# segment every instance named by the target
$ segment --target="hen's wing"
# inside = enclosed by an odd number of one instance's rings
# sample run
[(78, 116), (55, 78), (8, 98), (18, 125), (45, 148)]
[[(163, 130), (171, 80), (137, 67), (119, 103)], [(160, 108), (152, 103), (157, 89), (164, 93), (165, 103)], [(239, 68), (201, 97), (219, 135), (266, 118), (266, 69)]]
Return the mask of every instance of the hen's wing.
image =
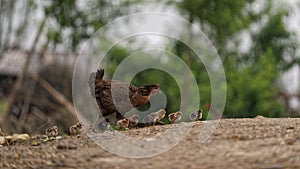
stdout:
[(123, 113), (130, 111), (133, 107), (137, 107), (143, 105), (145, 101), (141, 102), (141, 95), (138, 88), (131, 84), (126, 82), (115, 80), (103, 80), (104, 71), (105, 70), (101, 69), (96, 72), (90, 74), (89, 81), (88, 83), (90, 88), (91, 95), (95, 97), (100, 110), (103, 116), (109, 115), (116, 112)]
[(104, 115), (109, 114), (116, 112), (124, 113), (130, 111), (133, 107), (130, 98), (132, 91), (137, 89), (136, 87), (128, 83), (121, 81), (114, 80), (112, 81), (107, 81), (103, 80), (102, 82), (101, 80), (101, 85), (96, 85), (96, 89), (95, 90), (97, 102), (102, 106), (99, 106), (104, 108), (107, 113), (102, 114)]
[(115, 112), (116, 110), (115, 106), (114, 105), (112, 100), (111, 93), (110, 81), (104, 81), (103, 79), (103, 81), (96, 83), (95, 88), (95, 95), (97, 103), (101, 112), (103, 116), (106, 116), (111, 114)]
[(134, 108), (134, 106), (132, 102), (132, 98), (134, 94), (139, 89), (133, 85), (132, 84), (121, 81), (112, 81), (111, 86), (112, 84), (112, 99), (113, 99), (115, 104), (118, 111), (119, 112), (124, 113), (129, 111)]

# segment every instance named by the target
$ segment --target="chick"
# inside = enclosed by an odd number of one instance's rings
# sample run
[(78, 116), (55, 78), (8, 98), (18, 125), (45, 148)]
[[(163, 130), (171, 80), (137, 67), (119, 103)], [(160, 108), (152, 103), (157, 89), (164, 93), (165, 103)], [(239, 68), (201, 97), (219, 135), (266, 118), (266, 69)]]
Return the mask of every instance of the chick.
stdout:
[(202, 117), (202, 110), (201, 109), (197, 109), (197, 110), (191, 113), (190, 116), (191, 121), (197, 121), (201, 119)]
[[(149, 125), (153, 124), (154, 125), (158, 122), (165, 117), (166, 111), (162, 109), (158, 110), (160, 111), (154, 112), (146, 116), (145, 117), (143, 120), (143, 121), (145, 125)], [(163, 123), (162, 121), (161, 123)]]
[(153, 126), (157, 118), (155, 114), (153, 113), (150, 114), (144, 117), (143, 122), (145, 125), (149, 125), (153, 124)]
[(82, 125), (81, 123), (77, 123), (77, 124), (71, 126), (69, 130), (71, 135), (77, 135), (81, 134), (83, 130)]
[(1, 127), (0, 130), (0, 136), (3, 136), (4, 138), (4, 132), (3, 134)]
[(172, 113), (168, 115), (168, 118), (169, 120), (172, 124), (176, 122), (177, 121), (181, 120), (181, 118), (183, 114), (181, 111), (177, 111), (179, 112)]
[(128, 128), (129, 124), (129, 120), (127, 119), (122, 119), (117, 121), (117, 126), (119, 129), (123, 129)]
[(55, 137), (56, 138), (58, 134), (58, 127), (57, 126), (53, 126), (53, 127), (46, 129), (46, 134), (48, 138), (53, 137)]
[(128, 128), (129, 127), (130, 128), (134, 127), (138, 124), (139, 120), (139, 116), (136, 114), (132, 115), (132, 116), (128, 118), (129, 122)]
[(157, 121), (155, 122), (157, 122), (164, 118), (166, 113), (166, 111), (162, 109), (161, 109), (157, 112), (154, 113), (156, 114), (158, 118), (156, 119)]

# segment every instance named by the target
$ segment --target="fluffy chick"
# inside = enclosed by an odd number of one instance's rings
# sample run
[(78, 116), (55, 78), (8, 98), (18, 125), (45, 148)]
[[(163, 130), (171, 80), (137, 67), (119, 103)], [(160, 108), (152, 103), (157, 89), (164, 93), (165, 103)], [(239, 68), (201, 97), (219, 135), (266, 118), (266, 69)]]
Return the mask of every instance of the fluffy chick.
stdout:
[(122, 119), (117, 121), (117, 126), (119, 129), (123, 129), (128, 128), (129, 124), (129, 120), (127, 119)]
[(157, 122), (164, 118), (166, 113), (167, 112), (163, 109), (161, 109), (158, 111), (154, 113), (156, 114), (158, 118), (156, 119), (157, 121), (155, 122)]
[(150, 124), (154, 125), (158, 122), (165, 117), (166, 111), (162, 109), (158, 110), (160, 111), (154, 112), (146, 116), (145, 117), (143, 120), (144, 124), (147, 125), (152, 125)]
[(201, 119), (202, 117), (202, 110), (201, 109), (197, 109), (197, 110), (191, 113), (190, 116), (191, 121), (197, 121)]
[(136, 114), (132, 115), (132, 116), (128, 118), (129, 122), (128, 128), (129, 127), (130, 128), (134, 127), (138, 124), (139, 120), (139, 116)]
[(181, 120), (181, 118), (183, 114), (181, 111), (177, 111), (179, 112), (172, 113), (168, 115), (168, 118), (169, 120), (172, 124), (176, 122), (177, 121)]
[(46, 129), (46, 134), (48, 138), (53, 137), (57, 137), (58, 133), (58, 127), (57, 126), (53, 126), (53, 127)]
[(155, 114), (153, 113), (150, 114), (144, 117), (143, 122), (145, 125), (149, 125), (153, 124), (153, 126), (157, 118)]
[(69, 130), (71, 135), (78, 135), (82, 133), (83, 129), (82, 124), (81, 123), (77, 123), (77, 124), (72, 125)]

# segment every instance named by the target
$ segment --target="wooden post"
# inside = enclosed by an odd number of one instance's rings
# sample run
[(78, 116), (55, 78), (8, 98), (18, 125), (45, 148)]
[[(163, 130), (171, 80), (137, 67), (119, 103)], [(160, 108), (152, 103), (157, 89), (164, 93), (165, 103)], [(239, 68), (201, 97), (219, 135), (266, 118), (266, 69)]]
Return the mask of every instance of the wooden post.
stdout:
[(23, 82), (28, 70), (29, 66), (31, 62), (32, 56), (34, 55), (37, 43), (44, 27), (45, 26), (46, 18), (41, 22), (41, 24), (38, 30), (37, 34), (35, 38), (32, 46), (29, 52), (28, 51), (27, 57), (25, 62), (21, 73), (18, 77), (12, 90), (9, 96), (8, 100), (8, 104), (4, 113), (4, 117), (7, 118), (8, 118), (10, 112), (15, 101), (16, 97), (17, 94)]

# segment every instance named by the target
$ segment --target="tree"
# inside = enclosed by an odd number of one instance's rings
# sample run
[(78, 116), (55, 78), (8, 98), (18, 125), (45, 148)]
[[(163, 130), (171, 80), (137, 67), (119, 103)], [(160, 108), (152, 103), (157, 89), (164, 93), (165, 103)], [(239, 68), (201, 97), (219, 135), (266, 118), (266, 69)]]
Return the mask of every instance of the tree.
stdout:
[[(284, 18), (290, 13), (286, 10), (274, 5), (275, 1), (265, 1), (266, 5), (258, 12), (251, 8), (252, 4), (258, 2), (251, 0), (240, 1), (236, 0), (231, 1), (225, 0), (183, 0), (175, 3), (178, 7), (187, 17), (191, 22), (197, 23), (212, 41), (218, 50), (224, 65), (227, 77), (228, 93), (226, 107), (224, 114), (225, 117), (253, 117), (258, 114), (274, 117), (279, 117), (283, 115), (283, 105), (278, 101), (279, 91), (276, 81), (279, 77), (281, 72), (290, 68), (299, 62), (299, 57), (295, 55), (297, 42), (293, 37), (294, 33), (288, 31), (284, 24)], [(250, 45), (250, 50), (244, 53), (240, 51), (238, 47), (241, 43), (240, 34), (243, 30), (249, 33), (252, 41)], [(254, 31), (250, 29), (254, 25), (259, 25), (259, 29)], [(267, 22), (263, 24), (263, 20), (267, 18)], [(287, 60), (287, 56), (291, 59)]]

